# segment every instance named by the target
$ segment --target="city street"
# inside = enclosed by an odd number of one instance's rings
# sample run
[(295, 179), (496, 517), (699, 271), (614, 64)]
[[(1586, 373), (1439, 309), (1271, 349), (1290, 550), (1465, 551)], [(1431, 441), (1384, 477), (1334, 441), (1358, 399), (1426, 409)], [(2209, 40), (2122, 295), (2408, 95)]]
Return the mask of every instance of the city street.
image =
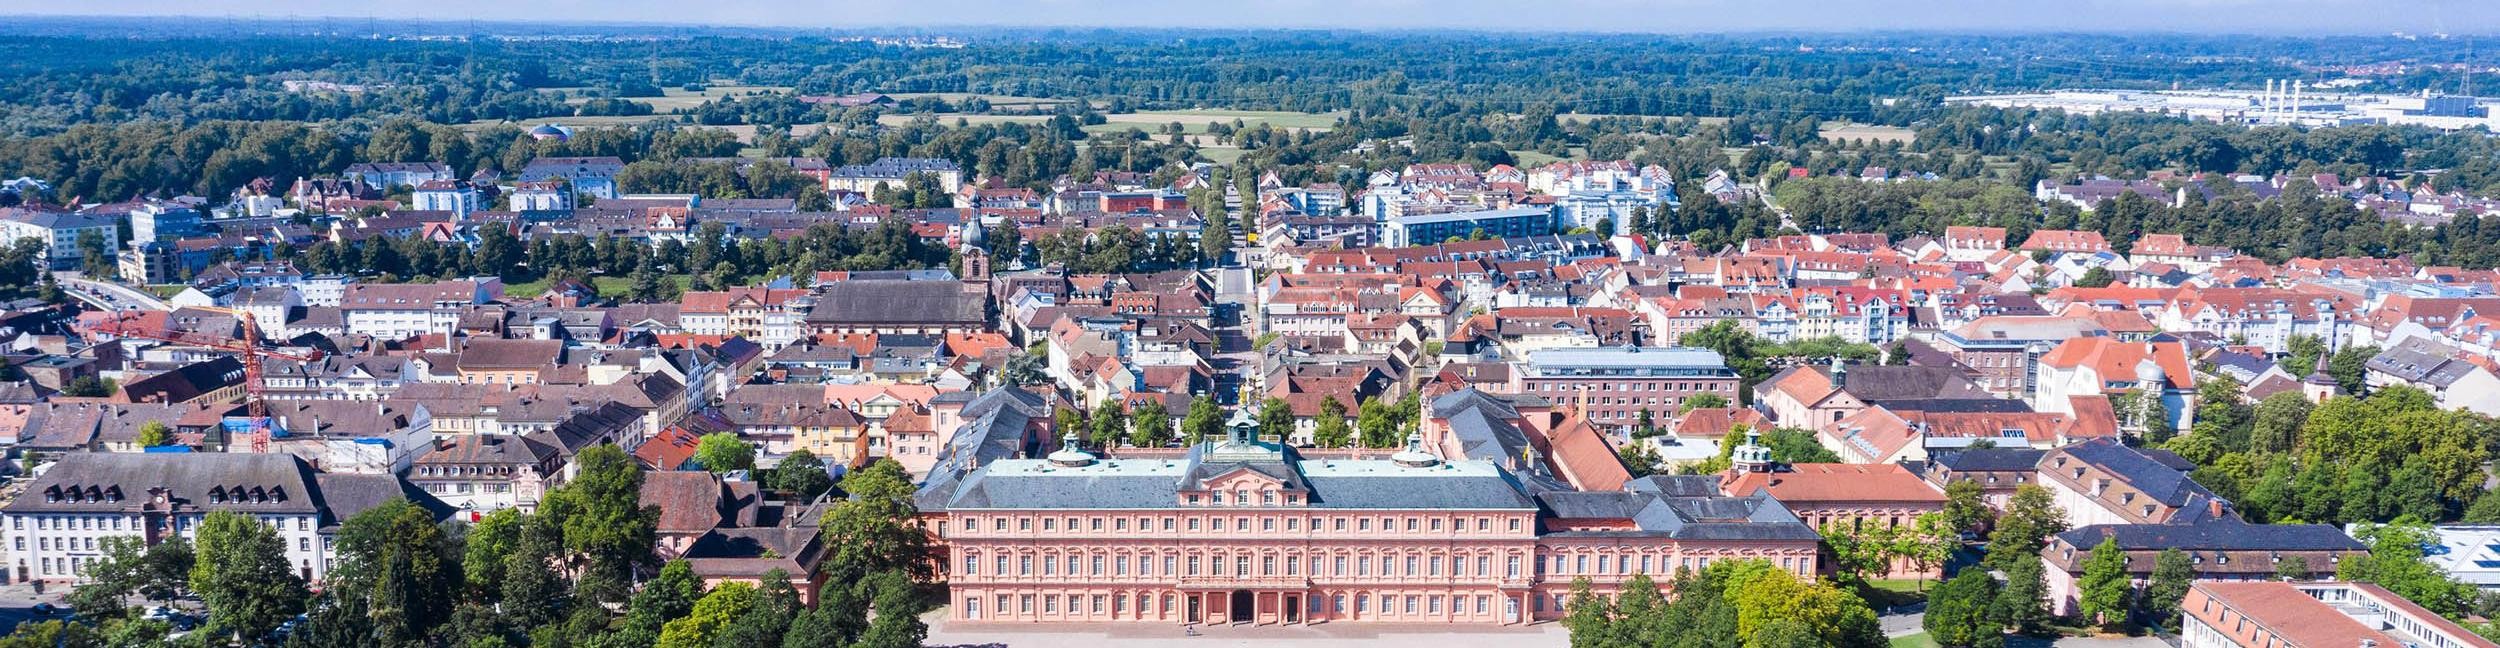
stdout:
[[(87, 280), (75, 272), (58, 272), (54, 275), (64, 288), (91, 301), (103, 301), (103, 306), (111, 306), (113, 310), (121, 310), (134, 305), (147, 310), (171, 310), (170, 305), (146, 292), (114, 283)], [(102, 297), (111, 297), (107, 301)]]

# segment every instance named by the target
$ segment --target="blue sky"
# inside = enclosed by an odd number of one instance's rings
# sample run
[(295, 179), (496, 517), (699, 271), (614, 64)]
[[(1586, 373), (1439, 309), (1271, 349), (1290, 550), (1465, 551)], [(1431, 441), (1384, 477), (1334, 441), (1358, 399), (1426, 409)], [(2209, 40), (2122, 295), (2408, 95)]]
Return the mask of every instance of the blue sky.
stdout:
[(453, 20), (588, 20), (861, 28), (935, 25), (1436, 28), (1527, 30), (1681, 32), (1792, 30), (2091, 31), (2170, 31), (2294, 35), (2388, 32), (2482, 34), (2500, 31), (2500, 0), (1196, 0), (785, 0), (281, 0), (0, 0), (0, 14), (35, 14), (397, 18), (426, 17)]

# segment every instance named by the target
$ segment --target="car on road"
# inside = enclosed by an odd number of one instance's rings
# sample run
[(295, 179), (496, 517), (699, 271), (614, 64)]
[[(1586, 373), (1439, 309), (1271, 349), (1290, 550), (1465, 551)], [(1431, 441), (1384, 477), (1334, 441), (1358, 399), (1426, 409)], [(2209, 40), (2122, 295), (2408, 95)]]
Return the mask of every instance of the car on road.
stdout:
[(42, 617), (48, 617), (66, 613), (67, 609), (48, 602), (39, 602), (32, 607), (32, 611), (35, 616)]

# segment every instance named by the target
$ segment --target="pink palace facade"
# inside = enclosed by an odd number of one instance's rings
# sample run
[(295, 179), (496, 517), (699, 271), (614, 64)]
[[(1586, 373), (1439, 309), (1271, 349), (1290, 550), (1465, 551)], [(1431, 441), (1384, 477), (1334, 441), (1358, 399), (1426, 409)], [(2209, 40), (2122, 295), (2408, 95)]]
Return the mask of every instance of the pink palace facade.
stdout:
[(1816, 534), (1769, 496), (1722, 497), (1713, 476), (1637, 479), (1620, 492), (1584, 492), (1543, 474), (1516, 474), (1496, 460), (1443, 459), (1416, 447), (1381, 458), (1302, 459), (1295, 450), (1235, 432), (1227, 439), (1202, 443), (1183, 455), (1127, 459), (1086, 454), (1070, 440), (1046, 457), (954, 462), (924, 485), (918, 497), (945, 549), (954, 621), (1015, 623), (1115, 622), (1300, 624), (1350, 622), (1516, 624), (1559, 618), (1572, 581), (1585, 576), (1606, 594), (1636, 573), (1666, 580), (1675, 570), (1727, 559), (1763, 559), (1805, 577), (1815, 573)]

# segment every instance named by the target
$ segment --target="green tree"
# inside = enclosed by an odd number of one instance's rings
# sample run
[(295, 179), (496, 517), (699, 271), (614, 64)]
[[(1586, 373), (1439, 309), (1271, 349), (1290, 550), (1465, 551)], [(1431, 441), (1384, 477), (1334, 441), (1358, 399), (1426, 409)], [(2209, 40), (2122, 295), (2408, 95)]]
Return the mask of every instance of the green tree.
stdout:
[(1173, 420), (1160, 396), (1147, 399), (1135, 407), (1130, 425), (1129, 444), (1136, 447), (1161, 447), (1173, 439)]
[(627, 301), (635, 303), (656, 303), (663, 300), (662, 276), (657, 267), (648, 264), (637, 267), (630, 275), (630, 281), (627, 292)]
[(712, 473), (721, 474), (751, 470), (754, 466), (755, 448), (732, 432), (712, 432), (700, 437), (693, 457), (696, 463)]
[(96, 230), (86, 230), (79, 233), (75, 244), (82, 254), (81, 267), (87, 278), (97, 281), (113, 281), (117, 276), (117, 266), (111, 245)]
[(1955, 532), (1977, 534), (1993, 520), (1994, 512), (1984, 501), (1984, 489), (1977, 481), (1961, 479), (1948, 482), (1944, 490), (1946, 501), (1943, 513), (1948, 524)]
[(573, 602), (571, 584), (557, 568), (564, 559), (562, 521), (542, 511), (541, 515), (524, 518), (511, 549), (504, 557), (497, 594), (500, 601), (531, 603), (504, 606), (502, 611), (512, 626), (531, 629), (533, 634), (546, 631), (542, 626), (553, 626), (562, 618)]
[(1960, 545), (1958, 530), (1954, 529), (1943, 512), (1930, 512), (1917, 517), (1914, 525), (1898, 528), (1893, 537), (1892, 555), (1910, 562), (1911, 567), (1918, 572), (1923, 587), (1925, 574), (1942, 566)]
[(1834, 580), (1850, 584), (1866, 584), (1869, 579), (1882, 577), (1888, 573), (1900, 544), (1897, 540), (1903, 529), (1884, 525), (1831, 522), (1820, 530), (1826, 546), (1832, 555), (1831, 564)]
[[(1347, 446), (1353, 438), (1355, 425), (1347, 420), (1345, 408), (1342, 402), (1335, 398), (1327, 398), (1322, 401), (1320, 416), (1316, 417), (1313, 438), (1314, 443), (1322, 447), (1334, 448)], [(1364, 447), (1382, 447), (1373, 445), (1374, 438), (1365, 435), (1362, 439)]]
[[(1365, 447), (1396, 447), (1402, 445), (1405, 440), (1396, 415), (1387, 404), (1381, 402), (1376, 398), (1365, 398), (1358, 407), (1355, 426)], [(1341, 447), (1324, 443), (1323, 447)]]
[(774, 647), (783, 644), (785, 631), (792, 623), (802, 607), (796, 590), (791, 586), (789, 573), (774, 568), (763, 575), (755, 603), (719, 630), (712, 645), (716, 648)]
[(1595, 595), (1590, 582), (1586, 577), (1577, 577), (1572, 583), (1569, 597), (1565, 605), (1566, 615), (1561, 624), (1568, 630), (1572, 648), (1609, 648), (1616, 645), (1612, 626), (1614, 622), (1612, 604), (1609, 600)]
[(1200, 395), (1193, 399), (1191, 405), (1182, 422), (1182, 434), (1187, 445), (1194, 446), (1212, 438), (1221, 437), (1223, 433), (1224, 415), (1220, 407), (1210, 395)]
[(9, 634), (0, 638), (0, 648), (83, 648), (107, 646), (104, 638), (98, 634), (94, 627), (77, 621), (52, 620), (36, 622), (31, 620), (20, 624)]
[(2113, 624), (2123, 620), (2132, 606), (2131, 601), (2134, 592), (2125, 552), (2118, 545), (2114, 536), (2107, 536), (2091, 550), (2084, 562), (2084, 570), (2078, 582), (2079, 611), (2086, 618), (2097, 624)]
[(462, 565), (465, 583), (469, 586), (470, 600), (492, 602), (499, 599), (507, 557), (514, 552), (526, 521), (518, 509), (506, 508), (490, 512), (471, 525), (464, 539)]
[(155, 447), (172, 445), (174, 441), (171, 431), (163, 421), (150, 420), (142, 424), (139, 430), (138, 443), (143, 447)]
[(2308, 580), (2311, 576), (2311, 571), (2307, 560), (2305, 556), (2292, 555), (2286, 557), (2277, 563), (2276, 580), (2287, 582), (2298, 582)]
[(814, 609), (799, 612), (784, 636), (781, 648), (841, 648), (851, 645), (868, 625), (867, 611), (874, 592), (863, 592), (861, 586), (878, 581), (874, 579), (858, 583), (829, 583), (819, 589), (818, 602)]
[(1677, 413), (1680, 415), (1698, 409), (1723, 408), (1732, 406), (1726, 398), (1717, 394), (1704, 393), (1684, 397), (1678, 407)]
[(1995, 648), (2004, 645), (2003, 624), (1993, 618), (1990, 608), (1999, 594), (1999, 584), (1985, 570), (1967, 569), (1930, 592), (1922, 621), (1923, 627), (1938, 644), (1950, 648)]
[(78, 376), (65, 385), (61, 391), (61, 395), (84, 398), (100, 398), (112, 396), (117, 391), (108, 380), (101, 380), (94, 376)]
[(2034, 554), (2026, 559), (2005, 561), (2006, 584), (1990, 606), (1990, 617), (1999, 623), (2018, 632), (2034, 632), (2045, 627), (2049, 619), (2045, 605), (2048, 594), (2044, 562)]
[(324, 584), (325, 594), (348, 604), (324, 609), (322, 613), (351, 612), (361, 614), (373, 639), (389, 647), (419, 643), (437, 626), (448, 621), (463, 579), (457, 543), (444, 534), (431, 512), (405, 499), (396, 499), (348, 518), (338, 535), (337, 562)]
[(128, 615), (127, 598), (134, 595), (153, 601), (167, 601), (182, 593), (193, 557), (189, 545), (177, 537), (150, 548), (137, 535), (101, 538), (102, 557), (85, 568), (86, 582), (74, 587), (67, 601), (81, 617), (93, 620), (119, 619)]
[(1620, 446), (1617, 451), (1618, 459), (1625, 467), (1630, 475), (1636, 478), (1659, 474), (1665, 467), (1662, 459), (1647, 443), (1637, 441)]
[(637, 463), (616, 446), (604, 443), (584, 450), (574, 457), (575, 477), (542, 498), (540, 513), (561, 521), (562, 545), (575, 572), (575, 591), (586, 599), (606, 602), (623, 601), (633, 568), (650, 560), (659, 510), (642, 504), (639, 497), (643, 476)]
[(821, 524), (825, 547), (832, 547), (832, 554), (819, 568), (830, 582), (853, 582), (873, 574), (892, 572), (904, 574), (915, 580), (926, 580), (930, 571), (928, 535), (912, 524), (918, 513), (912, 501), (913, 485), (901, 466), (890, 459), (882, 459), (846, 476), (840, 484), (847, 497), (825, 513)]
[(1616, 644), (1628, 646), (1663, 645), (1670, 641), (1681, 629), (1667, 625), (1667, 602), (1655, 583), (1647, 574), (1636, 573), (1624, 582), (1615, 601), (1615, 620), (1610, 631)]
[(789, 492), (803, 500), (811, 500), (832, 488), (832, 482), (823, 462), (807, 449), (801, 448), (789, 453), (777, 464), (772, 473), (774, 488)]
[(2089, 269), (2080, 277), (2073, 282), (2074, 287), (2087, 288), (2101, 288), (2109, 286), (2113, 280), (2113, 275), (2104, 267), (2094, 267)]
[(615, 646), (649, 646), (658, 643), (667, 625), (673, 621), (687, 616), (705, 594), (702, 581), (694, 575), (689, 564), (679, 560), (664, 564), (656, 576), (632, 596), (628, 603), (625, 616), (603, 643)]
[(759, 596), (755, 587), (743, 582), (732, 581), (723, 583), (698, 599), (686, 615), (669, 621), (664, 624), (655, 644), (655, 648), (711, 648), (716, 636), (723, 628), (758, 604)]
[(1090, 430), (1087, 440), (1097, 447), (1107, 448), (1115, 446), (1126, 438), (1129, 432), (1126, 412), (1119, 401), (1114, 398), (1107, 398), (1096, 404), (1092, 414), (1089, 418)]
[(2364, 524), (2353, 535), (2369, 548), (2368, 554), (2346, 558), (2337, 565), (2336, 579), (2376, 584), (2435, 613), (2451, 618), (2461, 618), (2469, 612), (2477, 593), (2472, 586), (2451, 580), (2442, 569), (2424, 559), (2424, 548), (2437, 545), (2437, 534), (2425, 523), (2408, 521), (2392, 524)]
[(2064, 511), (2055, 504), (2053, 495), (2037, 484), (2026, 483), (2017, 486), (1989, 536), (1989, 552), (1985, 560), (1990, 567), (2001, 570), (2010, 569), (2012, 562), (2037, 561), (2039, 551), (2044, 547), (2048, 537), (2066, 531)]
[(2142, 608), (2152, 617), (2158, 619), (2168, 619), (2177, 613), (2195, 577), (2194, 565), (2185, 553), (2175, 548), (2170, 548), (2163, 551), (2157, 556), (2154, 568), (2140, 600)]
[[(1858, 596), (1833, 585), (1799, 578), (1764, 561), (1737, 561), (1728, 578), (1728, 600), (1736, 609), (1738, 630), (1748, 646), (1797, 645), (1798, 634), (1812, 640), (1804, 645), (1850, 646), (1880, 646), (1886, 643), (1873, 610)], [(1796, 623), (1800, 628), (1781, 628), (1783, 623)]]
[(1259, 433), (1264, 437), (1273, 438), (1281, 441), (1291, 439), (1295, 428), (1296, 418), (1289, 404), (1281, 398), (1271, 396), (1262, 402), (1258, 415)]
[(210, 611), (202, 632), (210, 636), (223, 636), (249, 640), (265, 636), (282, 622), (301, 611), (308, 594), (303, 582), (285, 558), (286, 548), (274, 529), (251, 516), (230, 511), (214, 511), (203, 517), (196, 532), (196, 558), (189, 576), (190, 588)]
[(928, 605), (914, 585), (913, 579), (898, 571), (886, 571), (875, 575), (861, 585), (874, 595), (871, 601), (873, 616), (854, 648), (921, 648), (928, 629), (919, 616), (928, 610)]

